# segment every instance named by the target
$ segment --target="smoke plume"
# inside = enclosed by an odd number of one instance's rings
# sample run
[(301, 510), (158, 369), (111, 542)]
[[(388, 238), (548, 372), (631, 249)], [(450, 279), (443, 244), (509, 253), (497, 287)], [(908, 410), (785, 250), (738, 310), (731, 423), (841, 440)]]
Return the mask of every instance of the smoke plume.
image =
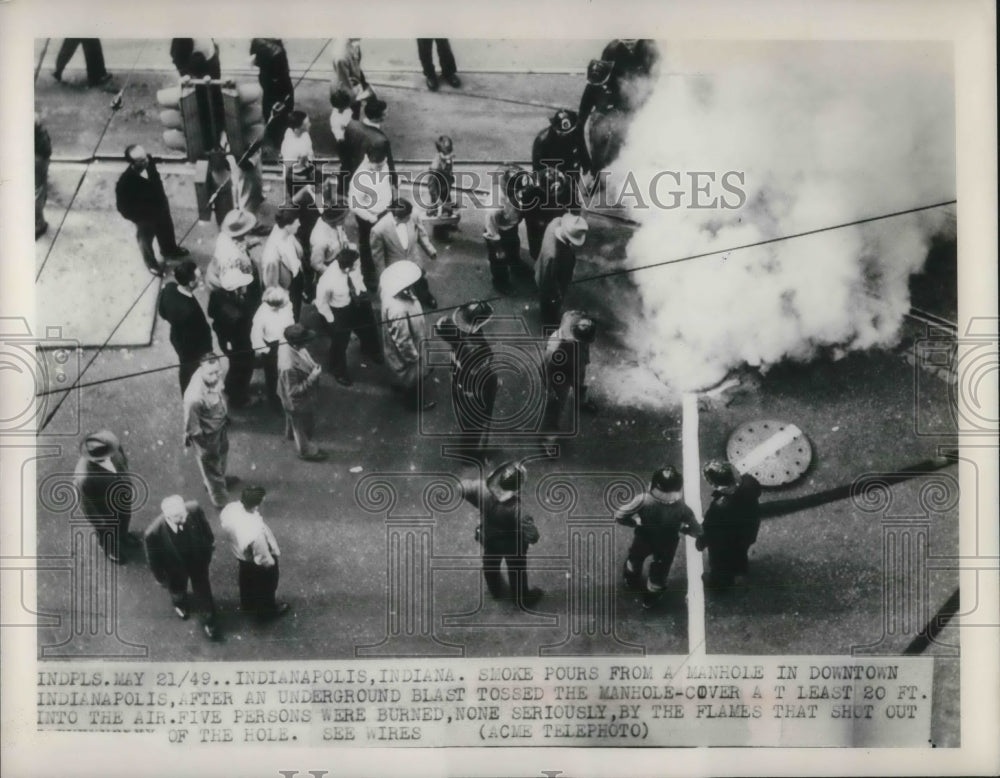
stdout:
[[(661, 176), (652, 188), (664, 205), (681, 198), (678, 208), (633, 207), (630, 214), (641, 223), (626, 250), (631, 267), (732, 247), (951, 199), (955, 192), (954, 91), (950, 47), (935, 44), (782, 42), (660, 44), (666, 56), (647, 102), (635, 116), (611, 176), (612, 190), (632, 176), (642, 194), (648, 192), (658, 171), (676, 171), (681, 179)], [(661, 380), (676, 390), (688, 391), (715, 385), (733, 368), (745, 364), (764, 369), (784, 359), (810, 360), (821, 350), (836, 357), (853, 350), (894, 345), (909, 304), (908, 277), (921, 269), (933, 234), (953, 228), (954, 208), (939, 209), (637, 272), (633, 276), (642, 300), (642, 317), (631, 325), (632, 340)], [(740, 199), (720, 184), (729, 171), (742, 174), (743, 205), (726, 209)], [(700, 175), (701, 194), (692, 192), (690, 172), (714, 173), (714, 183)], [(694, 198), (701, 204), (717, 200), (716, 208), (691, 208)]]

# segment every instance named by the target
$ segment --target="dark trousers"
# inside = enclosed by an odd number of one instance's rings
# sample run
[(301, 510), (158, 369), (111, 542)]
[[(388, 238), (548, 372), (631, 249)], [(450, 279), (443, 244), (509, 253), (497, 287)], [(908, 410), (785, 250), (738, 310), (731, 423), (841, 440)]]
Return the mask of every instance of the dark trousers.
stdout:
[(358, 250), (360, 257), (361, 269), (364, 282), (367, 289), (372, 290), (378, 289), (379, 271), (375, 264), (372, 253), (370, 237), (374, 224), (363, 219), (356, 218), (358, 230)]
[(352, 333), (356, 334), (360, 342), (362, 353), (372, 358), (377, 358), (381, 352), (374, 316), (370, 303), (360, 300), (344, 307), (333, 308), (334, 322), (330, 327), (330, 340), (329, 365), (331, 373), (338, 376), (347, 375), (346, 352)]
[[(190, 608), (198, 611), (200, 620), (204, 624), (213, 626), (216, 618), (216, 610), (209, 578), (209, 567), (205, 566), (189, 570), (171, 577), (167, 584), (173, 606), (186, 609)], [(190, 597), (187, 591), (189, 580), (191, 588)]]
[(460, 440), (462, 445), (471, 449), (481, 451), (487, 448), (498, 388), (498, 375), (491, 370), (491, 375), (476, 383), (473, 392), (465, 392), (460, 385), (458, 374), (452, 374), (452, 402), (461, 433)]
[(411, 286), (414, 295), (421, 304), (424, 311), (436, 310), (438, 306), (438, 302), (431, 291), (426, 276), (423, 276)]
[(749, 545), (737, 540), (729, 542), (717, 543), (709, 547), (708, 552), (710, 571), (706, 579), (706, 583), (711, 586), (732, 586), (736, 575), (746, 573), (748, 568), (748, 555)]
[(255, 614), (259, 616), (266, 616), (276, 610), (275, 595), (279, 579), (279, 570), (278, 561), (276, 558), (273, 567), (266, 568), (251, 562), (239, 560), (238, 583), (241, 609)]
[(99, 83), (107, 77), (102, 47), (99, 39), (93, 38), (83, 38), (75, 39), (69, 38), (64, 40), (57, 54), (55, 66), (55, 72), (57, 76), (61, 77), (65, 67), (73, 56), (78, 46), (82, 45), (84, 53), (88, 81), (92, 84)]
[(550, 436), (554, 436), (559, 430), (561, 417), (569, 400), (569, 387), (560, 386), (556, 388), (550, 388), (549, 394), (547, 399), (541, 427), (542, 431)]
[(104, 516), (92, 517), (88, 515), (88, 519), (94, 528), (100, 546), (106, 554), (114, 554), (120, 556), (122, 545), (129, 531), (131, 516), (131, 511), (122, 511), (113, 516)]
[(313, 441), (315, 426), (315, 413), (311, 410), (290, 411), (285, 409), (285, 437), (294, 441), (298, 455), (303, 458), (316, 455), (319, 449)]
[(563, 300), (556, 294), (539, 291), (539, 305), (542, 331), (543, 335), (547, 330), (557, 329), (561, 323)]
[(262, 359), (265, 376), (265, 382), (267, 399), (272, 408), (281, 409), (281, 402), (277, 392), (278, 379), (279, 373), (277, 363), (278, 341), (274, 341), (268, 344), (268, 351), (262, 355)]
[(486, 538), (483, 544), (483, 575), (488, 589), (492, 597), (499, 598), (503, 596), (503, 582), (501, 570), (502, 563), (506, 563), (511, 595), (516, 604), (522, 605), (528, 591), (526, 550), (519, 548), (516, 540), (504, 538)]
[(250, 385), (254, 369), (254, 354), (250, 340), (248, 336), (239, 340), (220, 343), (224, 353), (229, 360), (230, 367), (224, 382), (226, 392), (232, 406), (237, 407), (246, 405), (250, 398)]
[[(289, 283), (288, 292), (289, 299), (291, 303), (294, 321), (299, 322), (303, 302), (305, 283), (305, 276), (304, 271), (300, 271)], [(304, 262), (303, 267), (306, 267)]]
[(520, 261), (520, 239), (516, 226), (514, 229), (501, 231), (499, 240), (486, 240), (487, 255), (494, 284), (502, 287), (510, 283), (510, 268)]
[(200, 360), (203, 354), (196, 355), (177, 352), (179, 363), (179, 380), (182, 397), (193, 375), (197, 370), (200, 365)]
[(441, 74), (445, 77), (456, 73), (457, 67), (448, 39), (417, 39), (418, 54), (424, 75), (430, 77), (435, 75), (435, 70), (433, 58), (433, 46), (436, 41), (439, 61), (441, 68)]
[[(288, 116), (294, 108), (294, 93), (272, 92), (265, 89), (262, 93), (262, 109), (263, 117), (267, 127), (265, 135), (265, 141), (279, 152), (288, 124)], [(276, 105), (280, 106), (287, 96), (288, 100), (283, 110), (279, 108), (279, 112), (271, 120), (271, 113)]]
[(153, 246), (154, 237), (159, 245), (161, 255), (166, 255), (178, 252), (174, 226), (168, 207), (165, 202), (162, 211), (156, 220), (151, 222), (140, 222), (136, 223), (137, 230), (136, 234), (137, 240), (144, 263), (151, 269), (158, 270), (159, 266)]
[(679, 536), (675, 535), (657, 544), (637, 532), (629, 550), (626, 563), (626, 581), (635, 589), (641, 581), (643, 564), (649, 556), (653, 557), (649, 571), (646, 588), (649, 593), (658, 594), (666, 588), (667, 579), (679, 541)]

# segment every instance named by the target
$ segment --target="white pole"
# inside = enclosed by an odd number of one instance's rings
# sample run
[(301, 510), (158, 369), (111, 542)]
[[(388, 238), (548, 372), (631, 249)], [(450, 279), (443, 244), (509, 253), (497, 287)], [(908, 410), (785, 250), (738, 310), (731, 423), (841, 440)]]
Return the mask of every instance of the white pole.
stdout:
[[(700, 523), (702, 519), (700, 476), (700, 465), (697, 394), (684, 392), (682, 399), (682, 455), (684, 483), (684, 500)], [(702, 578), (703, 568), (702, 553), (696, 549), (694, 538), (686, 535), (687, 607), (688, 619), (689, 651), (690, 655), (700, 656), (706, 654), (705, 609), (705, 598)]]

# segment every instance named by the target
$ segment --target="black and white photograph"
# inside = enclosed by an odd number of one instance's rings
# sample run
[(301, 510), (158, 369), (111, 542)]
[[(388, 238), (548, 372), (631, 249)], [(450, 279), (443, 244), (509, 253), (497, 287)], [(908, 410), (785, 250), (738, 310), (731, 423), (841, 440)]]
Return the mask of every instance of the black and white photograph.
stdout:
[[(6, 9), (3, 177), (2, 439), (4, 752), (11, 775), (654, 775), (676, 757), (678, 774), (995, 774), (998, 755), (997, 343), (995, 7), (971, 2), (937, 3), (683, 5), (522, 3), (335, 6), (218, 3), (136, 6), (44, 2)], [(28, 238), (28, 109), (34, 112), (34, 240)], [(73, 761), (72, 744), (126, 754), (114, 764)]]

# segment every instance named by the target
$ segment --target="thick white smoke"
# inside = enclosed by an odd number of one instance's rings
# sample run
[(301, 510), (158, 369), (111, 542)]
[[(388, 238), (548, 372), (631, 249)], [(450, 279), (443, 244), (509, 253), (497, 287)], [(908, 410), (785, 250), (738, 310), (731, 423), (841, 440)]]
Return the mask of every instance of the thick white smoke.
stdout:
[[(641, 226), (628, 245), (628, 264), (633, 267), (763, 240), (951, 199), (955, 193), (953, 88), (950, 48), (931, 44), (859, 43), (665, 43), (660, 44), (666, 58), (649, 100), (632, 122), (623, 151), (612, 169), (612, 191), (632, 175), (644, 197), (657, 171), (677, 171), (682, 180), (661, 176), (655, 189), (664, 206), (680, 197), (679, 208), (631, 208)], [(764, 369), (785, 358), (807, 360), (826, 347), (832, 354), (894, 344), (909, 304), (908, 279), (924, 262), (930, 237), (953, 224), (954, 208), (944, 208), (634, 273), (643, 303), (642, 317), (631, 325), (632, 341), (662, 380), (677, 390), (692, 390), (716, 384), (733, 368), (745, 363)], [(720, 185), (728, 171), (740, 171), (746, 200), (741, 208), (691, 209), (692, 200), (737, 203), (738, 197)], [(699, 176), (700, 195), (692, 192), (690, 172), (714, 173), (715, 183)]]

